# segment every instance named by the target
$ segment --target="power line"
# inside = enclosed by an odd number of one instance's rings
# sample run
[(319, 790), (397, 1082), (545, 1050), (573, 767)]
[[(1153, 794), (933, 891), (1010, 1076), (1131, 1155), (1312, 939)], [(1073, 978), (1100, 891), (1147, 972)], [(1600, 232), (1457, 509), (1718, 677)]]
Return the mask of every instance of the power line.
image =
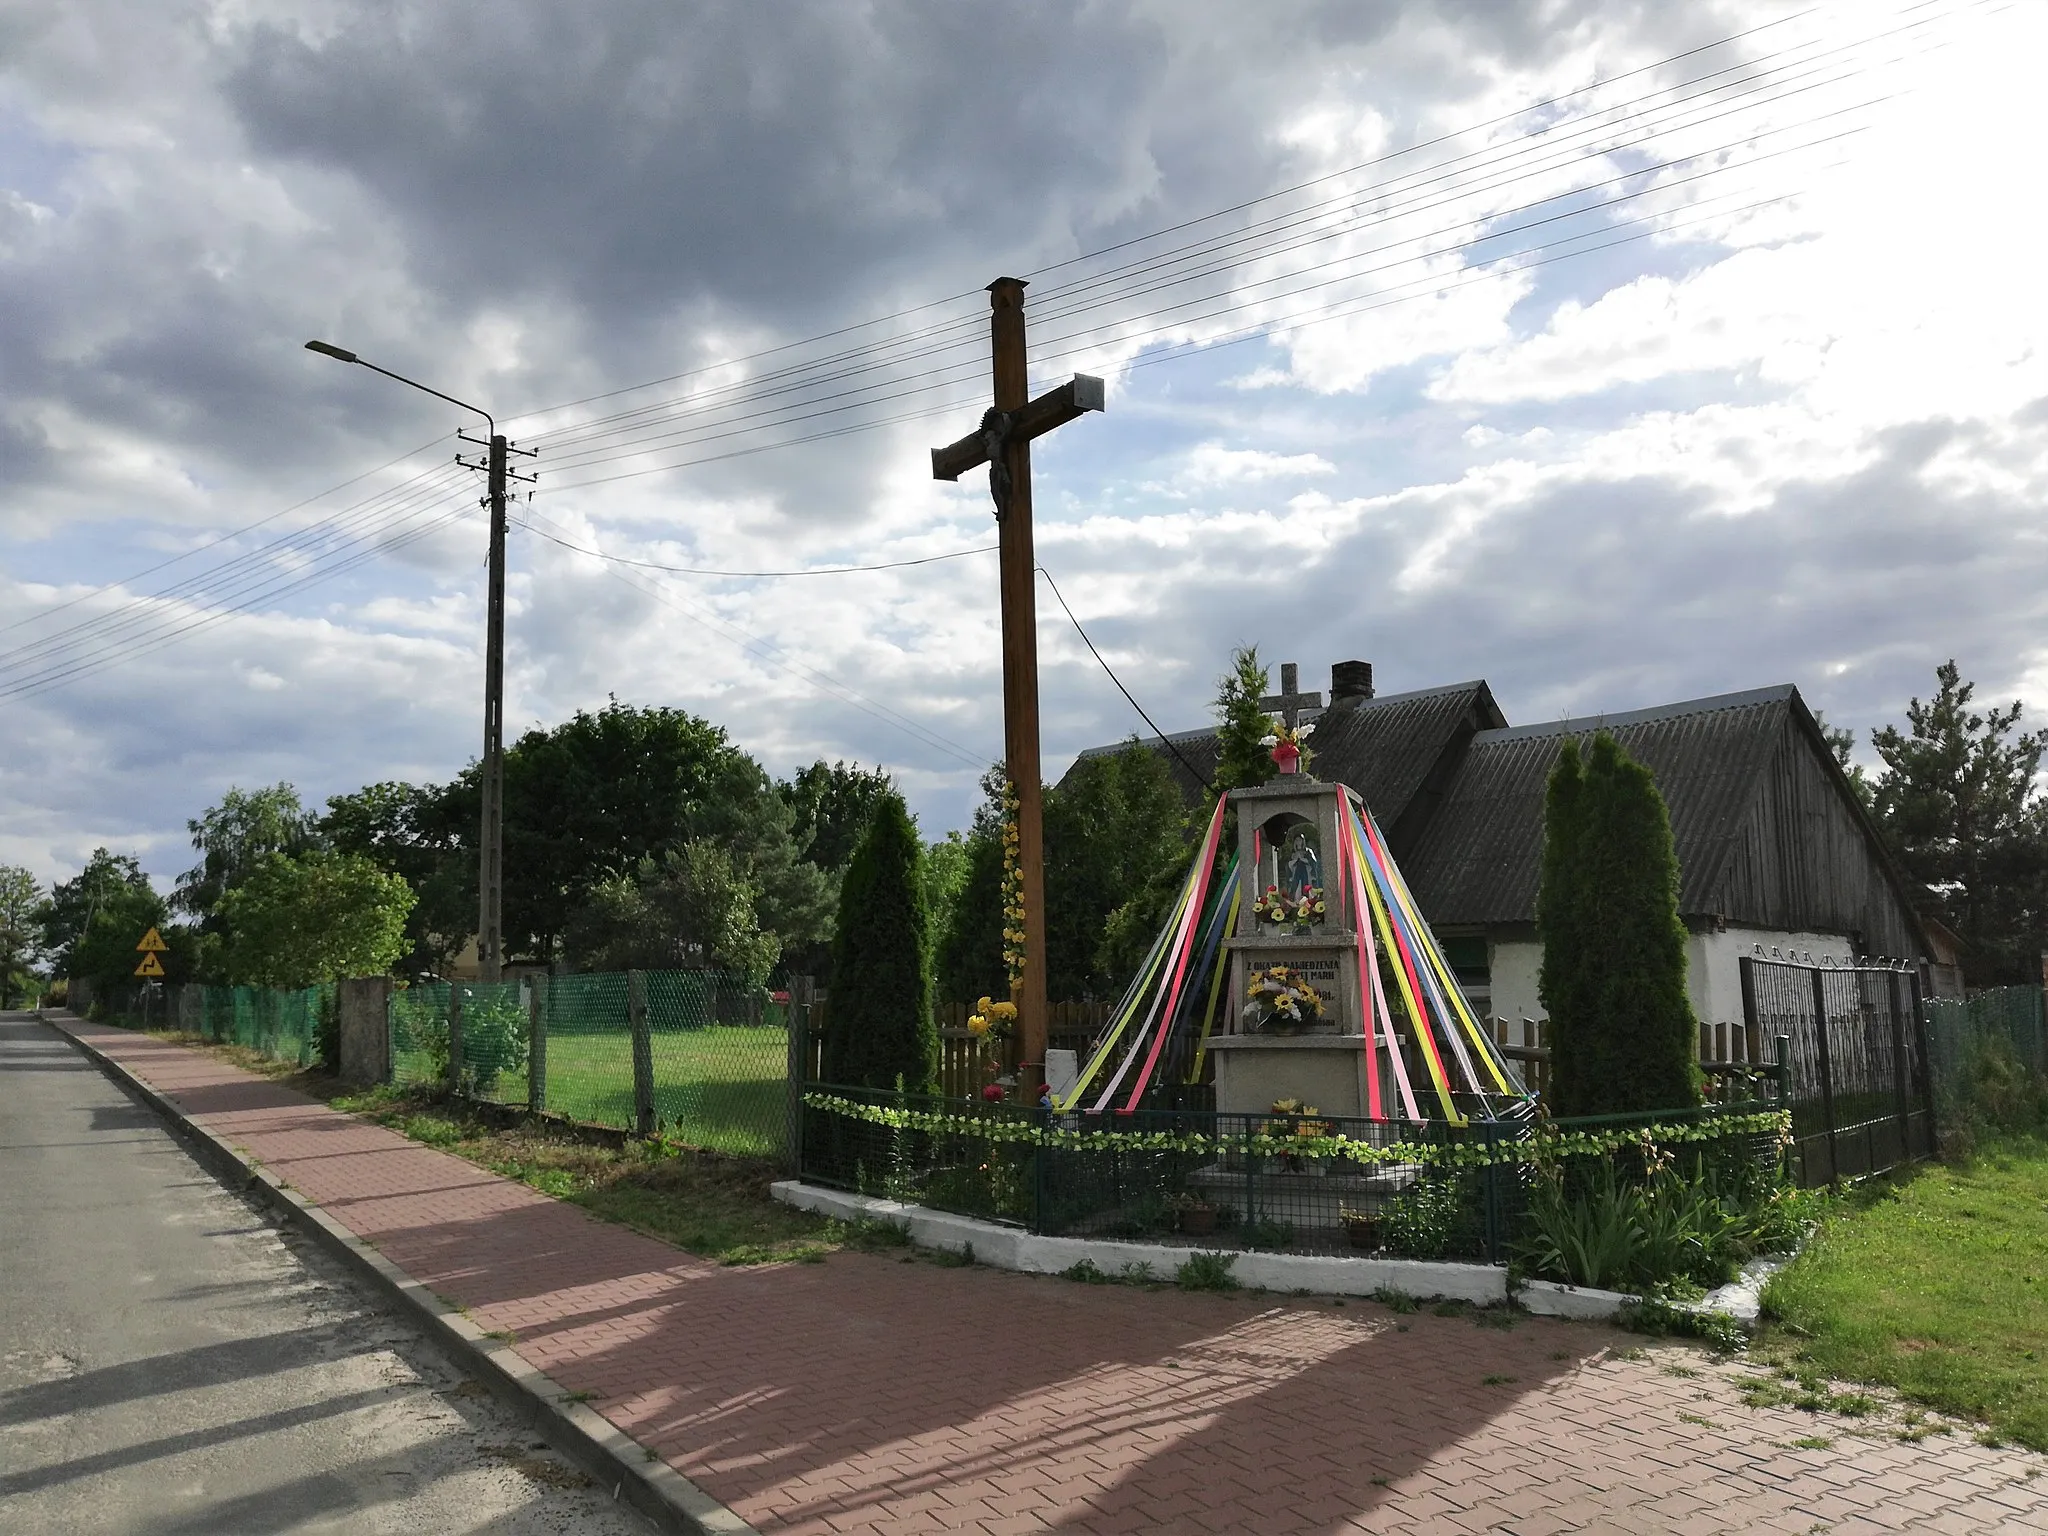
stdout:
[(1049, 571), (1041, 565), (1035, 568), (1045, 579), (1076, 632), (1105, 673), (1154, 733), (1157, 738), (1207, 791), (1214, 791), (1213, 781), (1192, 764), (1180, 751), (1178, 746), (1154, 722), (1102, 656), (1074, 614)]
[(673, 574), (713, 577), (760, 579), (790, 578), (883, 571), (926, 565), (996, 551), (999, 545), (978, 546), (937, 555), (894, 561), (831, 567), (813, 567), (784, 570), (728, 570), (670, 565), (623, 556), (575, 544), (529, 523), (525, 530), (571, 551), (610, 562)]
[[(959, 340), (906, 353), (901, 350), (906, 343), (913, 342), (921, 337), (959, 331), (975, 322), (975, 317), (964, 317), (959, 320), (945, 322), (909, 337), (898, 338), (880, 346), (897, 350), (899, 355), (847, 369), (837, 374), (820, 374), (817, 370), (831, 367), (838, 363), (877, 355), (877, 345), (868, 345), (841, 352), (833, 356), (804, 363), (793, 364), (756, 379), (740, 381), (676, 401), (658, 402), (613, 417), (561, 429), (546, 438), (551, 445), (561, 446), (572, 440), (583, 442), (593, 442), (599, 438), (634, 431), (636, 427), (615, 425), (639, 417), (643, 427), (652, 423), (644, 420), (679, 405), (699, 414), (707, 408), (716, 409), (724, 408), (711, 403), (719, 396), (731, 397), (733, 403), (742, 398), (762, 398), (795, 390), (805, 389), (834, 379), (850, 377), (882, 367), (894, 366), (921, 356), (941, 355), (958, 350), (970, 344), (973, 338), (963, 333)], [(1565, 120), (1540, 127), (1523, 136), (1525, 142), (1567, 130), (1567, 139), (1574, 136), (1582, 138), (1593, 132), (1612, 132), (1612, 125), (1600, 126), (1595, 120), (1600, 117), (1610, 115), (1655, 97), (1687, 89), (1702, 82), (1697, 80), (1681, 82), (1637, 98), (1600, 109), (1586, 118)], [(1803, 61), (1809, 65), (1817, 59), (1842, 54), (1905, 31), (1909, 31), (1932, 24), (1929, 20), (1925, 19), (1891, 31), (1867, 35), (1853, 43), (1829, 50)], [(1708, 81), (1736, 70), (1761, 68), (1773, 59), (1811, 49), (1815, 43), (1806, 42), (1754, 61), (1726, 68), (1701, 78)], [(1040, 313), (1044, 312), (1044, 300), (1093, 286), (1097, 286), (1117, 278), (1119, 271), (1112, 271), (1049, 291), (1041, 296)], [(1203, 249), (1218, 250), (1255, 236), (1255, 232), (1241, 232), (1182, 248), (1199, 254)], [(1496, 162), (1505, 162), (1518, 155), (1525, 155), (1528, 151), (1525, 145), (1522, 149), (1514, 146), (1477, 151), (1460, 159), (1471, 159), (1477, 156), (1491, 156)], [(1782, 79), (1754, 77), (1749, 80), (1735, 83), (1749, 87), (1747, 94), (1754, 94), (1759, 90), (1780, 89), (1787, 83)], [(1434, 172), (1433, 180), (1440, 181), (1444, 179), (1441, 173), (1446, 165), (1455, 165), (1459, 161), (1453, 160), (1397, 178), (1390, 186), (1398, 186), (1401, 181)], [(1174, 253), (1169, 252), (1119, 270), (1126, 272), (1140, 272), (1160, 265), (1174, 258)], [(1088, 308), (1114, 302), (1129, 295), (1113, 293), (1088, 305), (1074, 305), (1058, 313), (1078, 313)], [(1582, 156), (1582, 158), (1603, 158), (1629, 146), (1625, 144), (1605, 144)], [(1355, 204), (1374, 188), (1367, 188), (1366, 193), (1346, 194), (1330, 201), (1339, 202), (1349, 200)], [(1837, 83), (1860, 71), (1851, 70), (1845, 73), (1839, 73), (1823, 83)], [(1661, 110), (1688, 110), (1691, 102), (1681, 101)], [(1283, 219), (1298, 223), (1303, 221), (1303, 214), (1283, 215)], [(787, 381), (772, 389), (762, 388), (765, 384), (778, 379)], [(1403, 211), (1382, 209), (1374, 218), (1382, 220), (1392, 212)], [(1315, 238), (1333, 238), (1344, 231), (1340, 228)], [(1725, 91), (1728, 86), (1711, 86), (1707, 94), (1717, 91)], [(1511, 184), (1512, 180), (1525, 178), (1510, 178), (1508, 182), (1500, 182), (1484, 190), (1491, 190), (1500, 185)], [(1923, 5), (1910, 9), (1923, 9), (1932, 4), (1934, 0), (1923, 0)], [(1131, 242), (1123, 242), (1124, 247), (1153, 237), (1147, 236)], [(1350, 172), (1339, 172), (1318, 180), (1327, 180)], [(1471, 188), (1460, 190), (1459, 195), (1470, 195)], [(1388, 188), (1384, 186), (1377, 190), (1384, 196)], [(1287, 195), (1283, 192), (1270, 195), (1276, 197)], [(842, 328), (839, 335), (851, 328)], [(1663, 131), (1675, 131), (1667, 126)], [(1190, 277), (1200, 274), (1183, 274)], [(1762, 78), (1762, 84), (1757, 83), (1758, 78)], [(1683, 126), (1699, 126), (1695, 123)], [(1452, 139), (1458, 135), (1447, 135)], [(608, 426), (608, 430), (598, 430)], [(1058, 264), (1063, 266), (1072, 262)], [(1511, 117), (1517, 114), (1506, 114)]]
[[(987, 760), (951, 739), (829, 675), (795, 659), (779, 647), (717, 613), (677, 597), (658, 584), (651, 584), (607, 561), (605, 573), (714, 629), (720, 630), (767, 665), (829, 695), (930, 747), (934, 747), (979, 771)], [(526, 513), (529, 520), (538, 514)]]

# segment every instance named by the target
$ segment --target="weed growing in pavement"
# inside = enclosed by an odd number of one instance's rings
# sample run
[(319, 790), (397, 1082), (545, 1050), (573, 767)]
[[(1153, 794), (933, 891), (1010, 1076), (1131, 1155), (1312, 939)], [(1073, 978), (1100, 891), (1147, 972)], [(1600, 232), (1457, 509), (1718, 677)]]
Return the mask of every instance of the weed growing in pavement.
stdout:
[(1240, 1283), (1231, 1272), (1237, 1254), (1224, 1252), (1196, 1252), (1180, 1265), (1175, 1276), (1175, 1284), (1184, 1291), (1228, 1292), (1240, 1289)]
[(1382, 1287), (1371, 1293), (1371, 1299), (1399, 1314), (1410, 1314), (1417, 1311), (1419, 1304), (1416, 1298), (1408, 1293), (1394, 1288)]

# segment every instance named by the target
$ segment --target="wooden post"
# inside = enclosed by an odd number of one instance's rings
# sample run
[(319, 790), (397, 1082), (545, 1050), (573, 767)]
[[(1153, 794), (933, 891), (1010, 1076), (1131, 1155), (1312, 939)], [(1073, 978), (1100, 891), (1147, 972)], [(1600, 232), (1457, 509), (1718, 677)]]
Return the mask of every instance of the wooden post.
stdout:
[(550, 978), (539, 973), (528, 977), (528, 1026), (529, 1030), (528, 1083), (528, 1109), (531, 1114), (539, 1115), (545, 1112), (547, 1097), (547, 990)]
[(804, 975), (789, 977), (787, 1027), (787, 1068), (785, 1134), (785, 1152), (788, 1169), (792, 1177), (800, 1177), (802, 1172), (803, 1095), (809, 1074), (810, 1049), (809, 1040), (810, 1013), (815, 984), (813, 976)]
[(651, 1042), (645, 972), (631, 969), (628, 974), (628, 1011), (631, 1034), (635, 1103), (635, 1127), (638, 1134), (651, 1137), (656, 1128)]
[[(1029, 441), (1014, 433), (1005, 446), (1009, 486), (999, 526), (1000, 597), (1004, 674), (1006, 772), (1017, 801), (1018, 845), (1025, 937), (1023, 971), (1012, 987), (1012, 1000), (1018, 1006), (1018, 1093), (1026, 1105), (1037, 1101), (1046, 1044), (1047, 1008), (1042, 808), (1035, 614), (1035, 562)], [(1023, 282), (1001, 277), (990, 285), (994, 407), (1004, 413), (1019, 412), (1028, 402)]]
[(451, 983), (448, 1010), (448, 1027), (449, 1049), (448, 1082), (452, 1091), (461, 1092), (463, 1078), (462, 1019), (463, 990), (461, 983)]
[(999, 578), (1005, 709), (1005, 770), (1017, 799), (1018, 855), (1025, 937), (1023, 966), (1010, 998), (1018, 1006), (1019, 1094), (1026, 1103), (1035, 1104), (1042, 1079), (1047, 1020), (1042, 814), (1030, 456), (1030, 440), (1105, 404), (1102, 380), (1080, 375), (1034, 400), (1029, 398), (1025, 348), (1024, 281), (1003, 276), (990, 284), (994, 403), (975, 433), (932, 453), (933, 477), (949, 481), (981, 463), (988, 463), (999, 528)]

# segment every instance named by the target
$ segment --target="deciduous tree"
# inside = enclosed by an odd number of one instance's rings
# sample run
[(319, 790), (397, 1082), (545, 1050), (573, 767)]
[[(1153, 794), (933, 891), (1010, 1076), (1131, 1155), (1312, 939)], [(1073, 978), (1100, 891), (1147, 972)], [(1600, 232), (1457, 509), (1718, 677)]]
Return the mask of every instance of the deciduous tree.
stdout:
[(227, 979), (237, 984), (298, 988), (345, 977), (383, 975), (406, 948), (405, 923), (415, 898), (403, 878), (384, 872), (363, 856), (315, 849), (293, 858), (276, 852), (262, 856), (222, 897), (219, 910), (227, 933), (223, 954)]

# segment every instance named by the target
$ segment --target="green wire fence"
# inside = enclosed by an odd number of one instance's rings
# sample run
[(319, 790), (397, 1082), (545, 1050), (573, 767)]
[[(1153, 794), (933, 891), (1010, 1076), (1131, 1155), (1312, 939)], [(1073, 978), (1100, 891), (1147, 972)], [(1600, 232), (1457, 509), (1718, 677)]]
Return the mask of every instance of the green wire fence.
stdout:
[(389, 1016), (393, 1083), (417, 1085), (453, 1083), (468, 1096), (642, 1133), (659, 1131), (689, 1144), (737, 1154), (776, 1156), (783, 1150), (787, 1114), (788, 1046), (786, 1007), (760, 989), (715, 971), (650, 971), (530, 977), (493, 986), (476, 983), (428, 983), (393, 991)]

